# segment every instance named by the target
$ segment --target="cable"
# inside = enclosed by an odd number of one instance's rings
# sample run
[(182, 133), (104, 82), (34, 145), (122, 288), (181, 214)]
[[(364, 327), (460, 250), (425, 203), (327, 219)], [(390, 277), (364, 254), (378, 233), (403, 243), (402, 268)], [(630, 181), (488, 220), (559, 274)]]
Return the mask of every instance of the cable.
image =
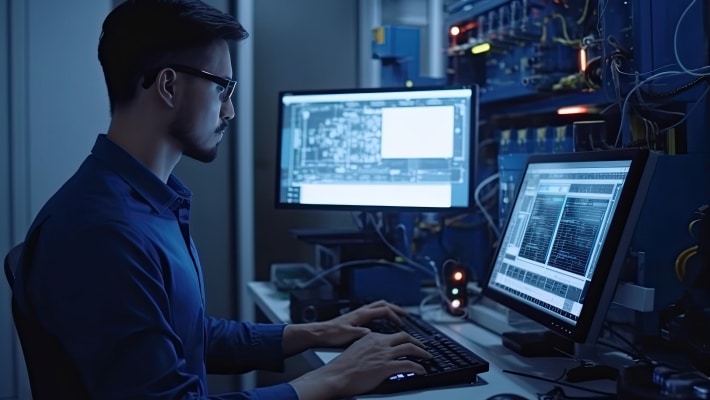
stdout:
[(587, 388), (577, 385), (570, 384), (565, 382), (557, 381), (552, 379), (525, 373), (508, 370), (502, 370), (502, 372), (511, 374), (540, 380), (561, 385), (580, 390), (605, 396), (614, 396), (611, 398), (616, 398), (616, 395), (611, 393), (596, 390)]
[(664, 128), (660, 131), (666, 131), (674, 128), (678, 126), (684, 122), (686, 120), (699, 104), (708, 93), (710, 91), (710, 87), (709, 87), (705, 89), (705, 90), (698, 100), (693, 104), (682, 119), (676, 123), (670, 126)]
[(561, 22), (562, 27), (562, 31), (564, 38), (567, 42), (573, 42), (570, 38), (570, 37), (567, 30), (567, 26), (565, 18), (561, 14), (557, 13), (551, 14), (551, 18), (556, 18), (560, 20)]
[(605, 341), (599, 340), (597, 340), (597, 344), (613, 349), (625, 354), (626, 355), (635, 360), (639, 360), (640, 358), (638, 355), (633, 353), (628, 350), (614, 344)]
[(482, 149), (489, 145), (498, 143), (499, 141), (499, 139), (495, 138), (490, 138), (482, 140), (478, 143), (478, 150), (480, 153), (481, 149)]
[(411, 268), (404, 264), (384, 260), (370, 259), (364, 259), (362, 260), (355, 260), (341, 263), (322, 271), (307, 281), (298, 286), (299, 289), (304, 289), (328, 275), (347, 267), (362, 265), (366, 265), (370, 266), (374, 265), (393, 266), (407, 271), (411, 271)]
[(428, 296), (427, 296), (420, 302), (419, 307), (419, 312), (420, 316), (424, 319), (424, 308), (425, 304), (435, 298), (440, 296), (440, 294), (435, 293)]
[[(428, 273), (432, 273), (432, 271), (429, 267), (414, 261), (409, 257), (403, 253), (388, 241), (382, 233), (380, 228), (370, 213), (366, 213), (366, 219), (371, 222), (373, 227), (375, 228), (375, 232), (385, 245), (394, 253), (405, 261), (410, 265), (419, 268), (419, 269)], [(434, 275), (438, 277), (438, 274), (434, 268)]]
[(675, 261), (675, 272), (678, 279), (683, 284), (685, 277), (686, 265), (689, 259), (696, 255), (698, 251), (699, 245), (693, 245), (683, 250), (677, 257)]
[[(638, 81), (641, 74), (635, 74), (636, 80), (636, 84), (629, 92), (625, 98), (621, 108), (621, 120), (615, 146), (619, 148), (620, 144), (621, 134), (623, 130), (625, 115), (630, 97), (632, 96), (634, 92), (639, 91), (639, 95), (644, 92), (640, 90), (643, 85), (653, 80), (666, 76), (674, 76), (686, 74), (705, 77), (710, 75), (710, 73), (704, 74), (698, 74), (694, 72), (710, 67), (706, 66), (696, 70), (688, 70), (682, 63), (677, 52), (677, 36), (680, 25), (685, 15), (696, 0), (692, 0), (691, 4), (685, 9), (676, 26), (674, 41), (674, 50), (676, 54), (676, 61), (683, 71), (665, 71), (657, 73)], [(612, 78), (616, 77), (618, 73), (628, 74), (621, 71), (617, 60), (612, 60)], [(699, 82), (693, 81), (665, 94), (686, 90)], [(616, 41), (612, 41), (612, 37), (607, 37), (608, 41), (613, 47), (617, 46)], [(670, 129), (684, 122), (685, 118), (673, 125), (662, 130)], [(615, 88), (619, 89), (615, 78)], [(701, 97), (701, 99), (707, 94), (707, 90)], [(686, 119), (690, 112), (690, 110), (686, 115)], [(665, 66), (658, 69), (669, 67)]]
[(685, 74), (680, 71), (665, 71), (651, 76), (642, 80), (635, 85), (627, 94), (624, 100), (621, 110), (621, 119), (618, 133), (616, 139), (614, 143), (615, 147), (619, 147), (619, 143), (623, 129), (625, 116), (629, 100), (634, 93), (642, 87), (642, 86), (650, 81), (666, 76), (675, 76)]
[(683, 63), (680, 58), (678, 51), (678, 34), (681, 23), (685, 16), (692, 7), (696, 2), (698, 0), (692, 0), (688, 6), (683, 12), (679, 18), (675, 28), (674, 35), (673, 43), (674, 53), (678, 66), (686, 73), (690, 75), (697, 76), (706, 76), (710, 75), (710, 73), (695, 73), (699, 71), (707, 70), (710, 66), (705, 66), (692, 70), (688, 69)]
[(663, 98), (672, 97), (692, 88), (708, 80), (708, 76), (701, 76), (670, 91), (659, 93), (648, 92), (641, 90), (640, 92), (645, 96), (650, 97), (656, 99)]
[(588, 13), (589, 7), (591, 1), (590, 0), (586, 0), (585, 3), (582, 15), (579, 18), (576, 22), (579, 25), (581, 25), (584, 21), (586, 18)]
[[(600, 36), (602, 36), (602, 23), (605, 12), (608, 5), (611, 0), (599, 0), (598, 4), (597, 5), (598, 14), (597, 21), (597, 30)], [(600, 12), (599, 7), (603, 2), (604, 5)]]
[(395, 226), (395, 229), (401, 229), (402, 233), (402, 240), (405, 246), (409, 243), (406, 227), (403, 223), (400, 223)]
[(638, 357), (639, 360), (651, 365), (658, 364), (654, 361), (647, 356), (641, 351), (629, 340), (619, 333), (619, 332), (612, 328), (610, 324), (606, 321), (604, 321), (603, 325), (605, 329), (622, 341), (634, 351)]
[(482, 203), (480, 197), (480, 192), (482, 189), (484, 187), (495, 180), (499, 178), (499, 173), (495, 173), (483, 180), (476, 188), (474, 192), (474, 200), (489, 224), (491, 228), (494, 232), (497, 240), (500, 236), (500, 232), (499, 229), (491, 216), (485, 208)]
[(427, 273), (433, 273), (435, 280), (435, 284), (443, 299), (443, 292), (441, 280), (439, 276), (439, 273), (434, 263), (428, 263), (428, 266), (416, 262), (404, 254), (387, 240), (381, 231), (374, 218), (370, 213), (366, 213), (366, 220), (371, 221), (372, 225), (375, 229), (375, 231), (384, 244), (394, 253), (405, 261), (406, 261), (408, 265), (414, 266)]
[(354, 224), (357, 228), (361, 230), (364, 228), (361, 220), (357, 212), (351, 212), (351, 218)]

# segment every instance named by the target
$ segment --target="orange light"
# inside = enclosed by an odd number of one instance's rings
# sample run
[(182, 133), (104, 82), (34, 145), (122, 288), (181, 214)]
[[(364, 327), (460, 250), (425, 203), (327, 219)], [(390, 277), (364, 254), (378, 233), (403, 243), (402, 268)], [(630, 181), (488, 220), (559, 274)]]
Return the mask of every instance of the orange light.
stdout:
[(587, 57), (586, 50), (583, 48), (579, 50), (580, 72), (584, 72), (586, 70), (587, 64)]
[(558, 108), (557, 113), (559, 115), (582, 114), (588, 113), (590, 111), (589, 107), (585, 106), (571, 106), (567, 107)]
[(458, 271), (454, 273), (453, 278), (455, 281), (459, 281), (463, 279), (463, 273), (459, 271)]
[(461, 301), (459, 299), (455, 299), (451, 301), (451, 304), (452, 308), (457, 309), (461, 306)]
[(453, 26), (450, 28), (450, 32), (451, 36), (456, 36), (460, 34), (460, 28), (457, 26)]

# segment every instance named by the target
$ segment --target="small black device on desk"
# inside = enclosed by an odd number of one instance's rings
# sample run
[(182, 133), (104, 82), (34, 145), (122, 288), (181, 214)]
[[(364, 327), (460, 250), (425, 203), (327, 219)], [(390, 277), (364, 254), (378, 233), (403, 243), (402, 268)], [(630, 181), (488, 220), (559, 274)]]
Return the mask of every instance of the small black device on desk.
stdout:
[(331, 286), (327, 285), (316, 285), (303, 289), (294, 289), (289, 292), (289, 310), (291, 322), (296, 323), (306, 323), (329, 320), (360, 307), (363, 303), (358, 301), (342, 298), (337, 295)]
[(423, 343), (427, 351), (434, 357), (428, 360), (415, 360), (426, 368), (428, 374), (422, 375), (416, 375), (410, 372), (404, 372), (393, 375), (371, 392), (374, 393), (392, 393), (454, 385), (470, 384), (477, 382), (477, 374), (489, 371), (489, 363), (479, 356), (450, 338), (416, 314), (409, 314), (401, 318), (403, 326), (397, 326), (388, 320), (376, 320), (366, 326), (375, 332), (384, 333), (396, 333), (400, 331), (406, 332)]

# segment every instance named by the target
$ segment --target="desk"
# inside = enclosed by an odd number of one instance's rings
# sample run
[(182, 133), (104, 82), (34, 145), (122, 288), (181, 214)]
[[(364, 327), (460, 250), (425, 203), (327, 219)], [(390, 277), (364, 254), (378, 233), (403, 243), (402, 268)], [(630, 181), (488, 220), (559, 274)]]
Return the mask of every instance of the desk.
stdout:
[[(430, 314), (436, 317), (437, 321), (429, 320), (441, 331), (482, 357), (489, 362), (490, 368), (488, 372), (480, 374), (481, 384), (440, 388), (430, 390), (382, 396), (378, 395), (362, 396), (358, 398), (368, 398), (385, 397), (397, 399), (426, 400), (440, 399), (455, 400), (482, 400), (499, 393), (515, 393), (532, 400), (538, 398), (537, 393), (548, 393), (556, 384), (502, 372), (508, 370), (531, 374), (553, 379), (562, 376), (565, 370), (580, 365), (576, 360), (561, 357), (539, 358), (524, 358), (510, 351), (501, 344), (500, 336), (470, 322), (461, 320), (435, 311)], [(290, 323), (288, 295), (277, 291), (270, 282), (250, 282), (247, 287), (256, 304), (273, 323)], [(328, 362), (338, 355), (339, 351), (329, 350), (312, 350), (304, 354), (310, 364), (315, 368)], [(615, 389), (615, 383), (607, 380), (586, 382), (583, 386), (596, 390), (613, 393)], [(565, 392), (571, 396), (593, 395), (587, 392), (564, 387)], [(428, 319), (429, 313), (425, 313), (424, 318)]]

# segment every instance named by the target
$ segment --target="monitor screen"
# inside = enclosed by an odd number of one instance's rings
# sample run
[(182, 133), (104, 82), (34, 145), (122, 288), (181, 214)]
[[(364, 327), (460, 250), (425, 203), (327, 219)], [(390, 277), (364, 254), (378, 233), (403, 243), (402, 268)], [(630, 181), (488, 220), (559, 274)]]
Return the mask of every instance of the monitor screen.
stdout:
[(276, 207), (281, 208), (347, 209), (352, 210), (383, 209), (466, 209), (472, 201), (472, 151), (477, 135), (478, 90), (475, 86), (461, 87), (427, 88), (351, 89), (335, 91), (281, 92), (279, 96), (279, 126)]
[(641, 186), (650, 179), (642, 177), (649, 154), (643, 150), (614, 150), (564, 154), (533, 155), (529, 157), (518, 192), (507, 221), (484, 290), (485, 295), (560, 334), (579, 343), (596, 340), (615, 290), (643, 199), (635, 198), (636, 192), (643, 193)]

